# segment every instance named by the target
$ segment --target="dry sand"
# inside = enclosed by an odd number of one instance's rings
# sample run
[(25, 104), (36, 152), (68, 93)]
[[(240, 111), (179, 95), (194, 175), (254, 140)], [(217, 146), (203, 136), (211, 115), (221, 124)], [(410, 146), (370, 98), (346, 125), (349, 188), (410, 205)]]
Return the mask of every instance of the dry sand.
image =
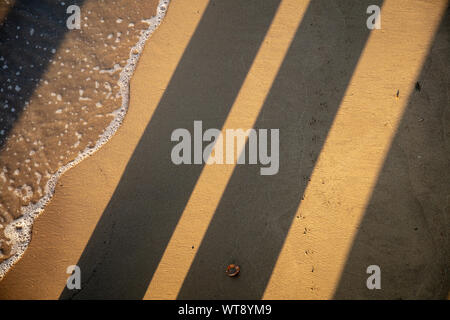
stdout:
[[(369, 1), (382, 5), (382, 29), (369, 32), (366, 27), (365, 0), (352, 5), (327, 1), (265, 1), (231, 1), (182, 0), (172, 2), (165, 20), (148, 42), (132, 80), (129, 112), (115, 136), (99, 151), (69, 171), (59, 180), (54, 197), (34, 225), (32, 242), (21, 260), (0, 283), (0, 299), (115, 298), (224, 298), (313, 299), (342, 298), (446, 298), (449, 291), (450, 126), (449, 95), (449, 34), (447, 1)], [(190, 128), (194, 120), (203, 120), (206, 128), (280, 128), (280, 172), (274, 176), (259, 176), (259, 167), (226, 165), (198, 166), (174, 166), (170, 160), (170, 132), (176, 128)], [(78, 264), (82, 271), (82, 291), (64, 291), (67, 266)], [(368, 290), (365, 285), (367, 265), (378, 264), (382, 271), (382, 290)], [(241, 275), (233, 280), (223, 273), (229, 262), (241, 265)]]

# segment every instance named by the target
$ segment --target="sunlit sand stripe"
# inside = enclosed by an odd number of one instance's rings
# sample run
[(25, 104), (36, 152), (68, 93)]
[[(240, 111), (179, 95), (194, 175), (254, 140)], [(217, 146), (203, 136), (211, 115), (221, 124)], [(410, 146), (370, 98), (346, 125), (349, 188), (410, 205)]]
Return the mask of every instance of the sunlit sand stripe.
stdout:
[[(301, 219), (294, 219), (264, 295), (263, 299), (297, 299), (332, 298), (344, 266), (356, 232), (377, 180), (378, 175), (389, 149), (415, 83), (445, 9), (447, 1), (435, 1), (426, 3), (419, 1), (386, 0), (382, 9), (382, 30), (373, 30), (362, 54), (316, 165), (305, 193), (305, 199), (301, 202), (296, 215)], [(396, 89), (400, 90), (400, 99), (395, 99)]]
[[(193, 192), (173, 234), (145, 295), (144, 299), (172, 299), (176, 298), (216, 209), (233, 172), (235, 165), (207, 165), (203, 170)], [(222, 136), (226, 129), (248, 129), (252, 128), (256, 120), (297, 29), (299, 24), (310, 1), (284, 0), (279, 7), (240, 91), (222, 129)], [(237, 150), (238, 154), (243, 150)], [(194, 250), (190, 247), (194, 244)]]

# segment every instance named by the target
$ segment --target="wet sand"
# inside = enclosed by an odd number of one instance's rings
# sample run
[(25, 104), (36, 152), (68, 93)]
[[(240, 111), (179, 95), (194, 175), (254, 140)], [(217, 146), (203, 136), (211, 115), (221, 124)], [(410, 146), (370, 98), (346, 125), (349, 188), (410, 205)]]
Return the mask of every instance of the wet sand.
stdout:
[(94, 151), (110, 137), (120, 124), (128, 104), (128, 80), (141, 49), (137, 44), (154, 22), (149, 19), (156, 15), (157, 0), (143, 3), (128, 1), (133, 10), (129, 10), (124, 2), (111, 2), (107, 5), (90, 1), (79, 1), (71, 4), (80, 7), (80, 29), (69, 30), (66, 24), (68, 4), (61, 1), (33, 3), (1, 1), (0, 6), (5, 14), (0, 27), (0, 60), (2, 70), (0, 92), (0, 178), (2, 182), (0, 188), (0, 276), (22, 253), (29, 241), (31, 224), (53, 193), (54, 185), (60, 174)]
[[(449, 29), (445, 1), (378, 1), (382, 8), (382, 29), (369, 32), (365, 26), (367, 2), (354, 5), (325, 1), (268, 1), (263, 5), (254, 0), (240, 7), (234, 2), (194, 0), (172, 2), (161, 26), (148, 42), (131, 81), (129, 110), (122, 125), (107, 145), (61, 176), (52, 199), (33, 227), (33, 239), (25, 254), (0, 283), (0, 299), (115, 298), (175, 299), (180, 298), (326, 299), (331, 298), (446, 298), (449, 291), (449, 193), (450, 121), (448, 83)], [(202, 120), (210, 128), (280, 128), (280, 173), (272, 177), (258, 176), (259, 168), (233, 165), (175, 166), (170, 162), (170, 131), (191, 125), (194, 120)], [(64, 291), (67, 266), (78, 264), (82, 271), (82, 291)], [(365, 285), (367, 265), (378, 264), (382, 267), (382, 290), (368, 290)], [(229, 279), (223, 271), (230, 262), (242, 266), (239, 278)]]

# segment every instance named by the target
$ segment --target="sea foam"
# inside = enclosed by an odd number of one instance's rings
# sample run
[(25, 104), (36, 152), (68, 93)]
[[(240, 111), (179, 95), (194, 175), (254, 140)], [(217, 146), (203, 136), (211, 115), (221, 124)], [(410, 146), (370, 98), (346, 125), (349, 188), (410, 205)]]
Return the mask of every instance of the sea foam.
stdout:
[[(162, 21), (166, 13), (170, 0), (160, 0), (154, 17), (142, 20), (148, 27), (140, 31), (139, 39), (129, 52), (129, 56), (123, 69), (119, 64), (115, 64), (109, 69), (103, 69), (98, 66), (91, 66), (91, 70), (83, 69), (77, 71), (89, 75), (93, 72), (112, 74), (120, 71), (120, 76), (118, 81), (119, 91), (116, 95), (121, 97), (121, 106), (109, 113), (114, 117), (101, 134), (94, 144), (87, 145), (75, 158), (66, 163), (62, 163), (60, 167), (54, 172), (43, 174), (36, 171), (33, 175), (34, 181), (38, 187), (24, 184), (18, 188), (9, 187), (11, 194), (21, 198), (25, 202), (30, 199), (34, 193), (42, 195), (39, 200), (21, 207), (20, 217), (12, 217), (4, 229), (4, 233), (10, 244), (10, 252), (9, 257), (0, 263), (0, 281), (7, 272), (23, 255), (31, 240), (32, 226), (34, 221), (44, 209), (45, 206), (53, 196), (58, 180), (63, 173), (94, 153), (111, 138), (120, 126), (127, 111), (129, 102), (129, 83), (143, 49), (146, 42)], [(52, 114), (61, 115), (72, 101), (66, 101), (64, 107), (64, 97), (59, 93), (52, 92), (50, 96), (54, 97), (55, 101), (48, 101), (49, 105), (59, 104), (63, 106), (55, 106)], [(45, 147), (39, 137), (30, 144), (36, 147), (26, 153), (32, 158), (37, 152), (46, 153)], [(102, 85), (96, 80), (91, 86), (96, 89), (102, 88), (106, 90), (105, 99), (109, 99), (113, 94), (112, 83), (106, 82)], [(85, 90), (80, 88), (79, 93), (78, 103), (88, 102), (94, 104), (96, 108), (102, 108), (103, 104), (99, 102), (90, 102), (93, 97), (85, 96)], [(111, 35), (115, 44), (122, 42), (126, 39), (127, 34), (117, 32)], [(49, 61), (54, 65), (64, 66), (64, 62), (58, 58), (56, 49), (50, 48), (51, 52), (56, 55)], [(0, 170), (0, 178), (6, 186), (11, 180), (6, 174), (11, 175), (8, 169)], [(72, 135), (77, 139), (72, 146), (75, 150), (80, 144), (83, 134), (75, 130)], [(27, 36), (34, 37), (38, 36), (36, 32), (37, 28), (31, 27), (26, 30)], [(49, 85), (49, 81), (41, 79), (34, 79), (42, 86)], [(65, 123), (62, 135), (70, 133), (69, 124)], [(6, 146), (2, 153), (14, 152), (13, 148)], [(39, 186), (43, 179), (47, 179), (43, 190)], [(25, 140), (13, 134), (9, 139)], [(123, 18), (118, 18), (114, 22), (122, 25)], [(80, 106), (80, 112), (87, 110), (89, 106)], [(128, 28), (135, 28), (135, 23), (127, 23)], [(17, 84), (13, 90), (20, 91), (21, 87)], [(31, 159), (21, 159), (25, 162), (31, 163)], [(40, 163), (35, 161), (34, 166), (39, 167)], [(66, 78), (71, 79), (73, 74), (68, 74)], [(87, 125), (90, 119), (88, 119), (82, 123)], [(42, 45), (38, 45), (38, 49), (44, 49)], [(64, 51), (68, 53), (72, 50), (68, 48)], [(21, 66), (17, 72), (19, 76), (22, 66)], [(103, 117), (106, 115), (98, 114), (97, 116)], [(34, 127), (30, 131), (38, 131)], [(60, 140), (57, 145), (62, 145)], [(2, 64), (8, 68), (8, 64)], [(30, 164), (27, 168), (33, 168)], [(92, 80), (88, 76), (87, 80)], [(106, 22), (102, 19), (101, 23)]]

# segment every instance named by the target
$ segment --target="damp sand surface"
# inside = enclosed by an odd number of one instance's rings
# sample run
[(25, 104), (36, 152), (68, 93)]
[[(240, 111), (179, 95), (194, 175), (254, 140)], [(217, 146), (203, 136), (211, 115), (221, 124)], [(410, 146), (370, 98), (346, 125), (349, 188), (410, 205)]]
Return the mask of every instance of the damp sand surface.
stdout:
[[(31, 238), (31, 227), (34, 219), (51, 197), (57, 180), (62, 173), (99, 148), (115, 132), (127, 110), (129, 79), (136, 65), (145, 41), (160, 23), (167, 9), (168, 1), (148, 0), (107, 1), (81, 0), (69, 3), (62, 1), (14, 1), (0, 0), (0, 207), (0, 278), (22, 255)], [(75, 11), (66, 12), (71, 4), (80, 7), (80, 28), (71, 29), (67, 28), (67, 20)]]

